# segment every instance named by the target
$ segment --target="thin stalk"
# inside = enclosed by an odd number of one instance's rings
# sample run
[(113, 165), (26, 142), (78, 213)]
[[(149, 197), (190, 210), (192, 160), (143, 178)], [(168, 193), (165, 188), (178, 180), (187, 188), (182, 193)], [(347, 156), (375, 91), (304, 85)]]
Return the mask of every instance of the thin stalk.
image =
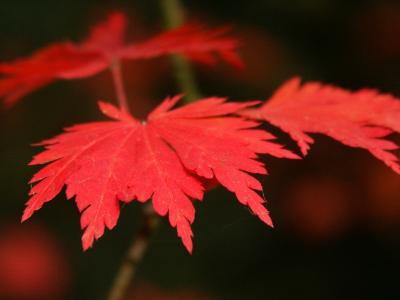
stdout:
[[(189, 103), (201, 98), (201, 94), (197, 86), (193, 70), (191, 64), (187, 60), (187, 59), (180, 55), (173, 55), (171, 58), (172, 63), (175, 70), (174, 74), (176, 78), (177, 83), (179, 86), (180, 90), (184, 92), (186, 96), (184, 100)], [(162, 11), (165, 22), (167, 28), (171, 29), (180, 26), (184, 21), (184, 10), (182, 5), (179, 0), (160, 0), (161, 11)]]
[(119, 103), (120, 109), (125, 112), (129, 112), (129, 108), (127, 98), (125, 91), (122, 74), (121, 65), (119, 61), (115, 61), (111, 66), (111, 71), (113, 79), (116, 94), (118, 103)]
[(135, 276), (138, 266), (142, 260), (148, 247), (151, 237), (158, 226), (159, 222), (159, 218), (150, 205), (146, 205), (143, 210), (143, 223), (139, 231), (133, 240), (129, 248), (125, 258), (116, 276), (107, 300), (121, 300), (125, 294)]

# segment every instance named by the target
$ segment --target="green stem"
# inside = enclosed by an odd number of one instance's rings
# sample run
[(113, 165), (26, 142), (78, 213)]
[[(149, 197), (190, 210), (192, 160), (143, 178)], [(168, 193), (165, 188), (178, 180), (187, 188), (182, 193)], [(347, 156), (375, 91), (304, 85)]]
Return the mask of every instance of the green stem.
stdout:
[[(185, 92), (185, 102), (189, 103), (201, 98), (201, 94), (197, 86), (194, 74), (192, 67), (185, 57), (178, 55), (173, 55), (171, 58), (175, 71), (174, 73), (178, 84), (181, 91)], [(183, 24), (184, 20), (184, 10), (182, 5), (179, 0), (160, 0), (161, 10), (163, 14), (166, 26), (169, 29), (175, 28)]]

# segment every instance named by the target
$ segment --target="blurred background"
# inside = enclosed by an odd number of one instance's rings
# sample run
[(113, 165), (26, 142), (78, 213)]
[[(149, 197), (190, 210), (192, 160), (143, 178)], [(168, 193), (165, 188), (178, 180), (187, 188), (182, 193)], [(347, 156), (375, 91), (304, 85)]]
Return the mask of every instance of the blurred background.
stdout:
[[(165, 220), (152, 241), (126, 299), (268, 299), (275, 300), (298, 299), (400, 299), (398, 271), (400, 267), (400, 177), (364, 151), (345, 147), (325, 137), (316, 136), (316, 143), (305, 160), (293, 161), (264, 158), (271, 174), (262, 180), (276, 229), (269, 229), (236, 202), (233, 195), (219, 188), (207, 192), (204, 203), (196, 203), (195, 246), (193, 256), (189, 255)], [(28, 181), (36, 169), (26, 165), (37, 151), (30, 144), (59, 133), (63, 127), (102, 118), (96, 108), (98, 98), (113, 101), (115, 97), (109, 73), (103, 73), (85, 80), (57, 82), (26, 97), (9, 111), (0, 113), (0, 299), (25, 300), (104, 299), (127, 248), (140, 223), (140, 204), (133, 203), (123, 208), (118, 226), (95, 243), (95, 247), (83, 254), (80, 241), (79, 215), (74, 204), (62, 195), (46, 206), (29, 221), (21, 225), (19, 221), (29, 189)], [(292, 0), (220, 0), (184, 1), (188, 19), (214, 25), (230, 24), (242, 42), (241, 53), (247, 65), (246, 70), (238, 71), (222, 64), (215, 67), (195, 65), (196, 75), (202, 94), (228, 96), (234, 100), (266, 99), (277, 86), (296, 74), (307, 80), (317, 80), (349, 88), (372, 87), (400, 96), (400, 1)], [(5, 61), (29, 54), (48, 43), (69, 39), (77, 41), (84, 38), (90, 26), (103, 19), (110, 11), (119, 10), (126, 12), (130, 19), (128, 41), (139, 40), (161, 30), (163, 25), (157, 1), (55, 1), (3, 0), (0, 7), (0, 60)], [(130, 63), (124, 64), (124, 75), (132, 110), (137, 117), (144, 117), (164, 96), (178, 93), (168, 58)], [(292, 150), (298, 151), (287, 137), (272, 128)]]

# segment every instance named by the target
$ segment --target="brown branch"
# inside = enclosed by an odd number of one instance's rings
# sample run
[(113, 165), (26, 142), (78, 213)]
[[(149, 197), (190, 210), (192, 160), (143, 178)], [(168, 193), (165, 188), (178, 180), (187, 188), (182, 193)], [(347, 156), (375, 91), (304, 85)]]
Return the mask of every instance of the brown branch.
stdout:
[(109, 295), (107, 299), (110, 300), (121, 300), (136, 274), (137, 268), (144, 256), (152, 236), (159, 224), (159, 217), (155, 213), (151, 205), (149, 204), (143, 208), (143, 216), (144, 218), (142, 226), (132, 242), (124, 260), (115, 278)]

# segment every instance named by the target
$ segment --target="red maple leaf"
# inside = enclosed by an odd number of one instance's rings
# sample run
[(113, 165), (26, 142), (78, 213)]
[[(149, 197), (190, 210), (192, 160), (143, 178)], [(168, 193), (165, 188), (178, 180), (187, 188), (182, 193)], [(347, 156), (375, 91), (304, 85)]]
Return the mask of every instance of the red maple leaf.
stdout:
[(66, 186), (67, 199), (74, 198), (81, 213), (81, 227), (85, 230), (82, 239), (84, 249), (90, 248), (94, 240), (102, 236), (105, 228), (113, 228), (117, 222), (120, 210), (119, 201), (130, 202), (136, 199), (141, 202), (147, 202), (151, 197), (154, 210), (161, 216), (168, 215), (171, 226), (176, 227), (179, 235), (188, 251), (192, 251), (192, 232), (190, 226), (194, 219), (195, 212), (192, 199), (202, 200), (204, 191), (202, 183), (206, 179), (215, 179), (223, 186), (235, 194), (240, 203), (247, 206), (265, 223), (272, 225), (268, 212), (263, 204), (265, 200), (256, 192), (263, 190), (260, 182), (249, 174), (266, 174), (266, 170), (262, 163), (257, 161), (257, 153), (271, 154), (278, 157), (297, 158), (295, 155), (270, 141), (275, 138), (265, 131), (253, 128), (259, 123), (230, 115), (250, 106), (255, 103), (227, 103), (221, 98), (208, 98), (174, 110), (170, 110), (181, 97), (177, 96), (163, 102), (149, 115), (146, 122), (141, 122), (124, 112), (109, 104), (101, 102), (100, 107), (102, 113), (115, 120), (82, 124), (71, 127), (66, 132), (39, 144), (46, 147), (45, 151), (35, 156), (31, 164), (35, 165), (48, 164), (32, 177), (31, 183), (37, 183), (32, 188), (22, 219), (26, 220), (45, 203), (53, 199)]
[(9, 106), (13, 104), (25, 95), (57, 79), (74, 79), (92, 76), (110, 67), (116, 62), (121, 60), (146, 59), (168, 54), (180, 53), (195, 59), (210, 63), (214, 62), (214, 53), (228, 62), (240, 66), (241, 62), (235, 51), (239, 43), (233, 38), (224, 36), (226, 28), (206, 29), (199, 25), (185, 25), (173, 30), (167, 31), (145, 41), (136, 43), (125, 43), (124, 39), (127, 22), (125, 15), (121, 13), (112, 13), (106, 21), (95, 26), (91, 31), (88, 38), (79, 44), (70, 42), (53, 44), (36, 52), (30, 57), (19, 59), (14, 62), (0, 64), (0, 98), (4, 98), (4, 103)]
[(388, 135), (394, 132), (400, 132), (400, 101), (389, 94), (383, 94), (371, 89), (364, 89), (354, 92), (330, 85), (325, 85), (315, 82), (306, 83), (301, 87), (299, 78), (295, 78), (285, 83), (275, 93), (272, 98), (259, 108), (243, 111), (242, 115), (255, 119), (267, 121), (288, 133), (298, 144), (303, 154), (307, 153), (314, 140), (308, 133), (319, 133), (329, 136), (346, 145), (365, 149), (382, 161), (396, 172), (400, 173), (398, 158), (391, 151), (398, 148), (396, 144), (386, 139)]

